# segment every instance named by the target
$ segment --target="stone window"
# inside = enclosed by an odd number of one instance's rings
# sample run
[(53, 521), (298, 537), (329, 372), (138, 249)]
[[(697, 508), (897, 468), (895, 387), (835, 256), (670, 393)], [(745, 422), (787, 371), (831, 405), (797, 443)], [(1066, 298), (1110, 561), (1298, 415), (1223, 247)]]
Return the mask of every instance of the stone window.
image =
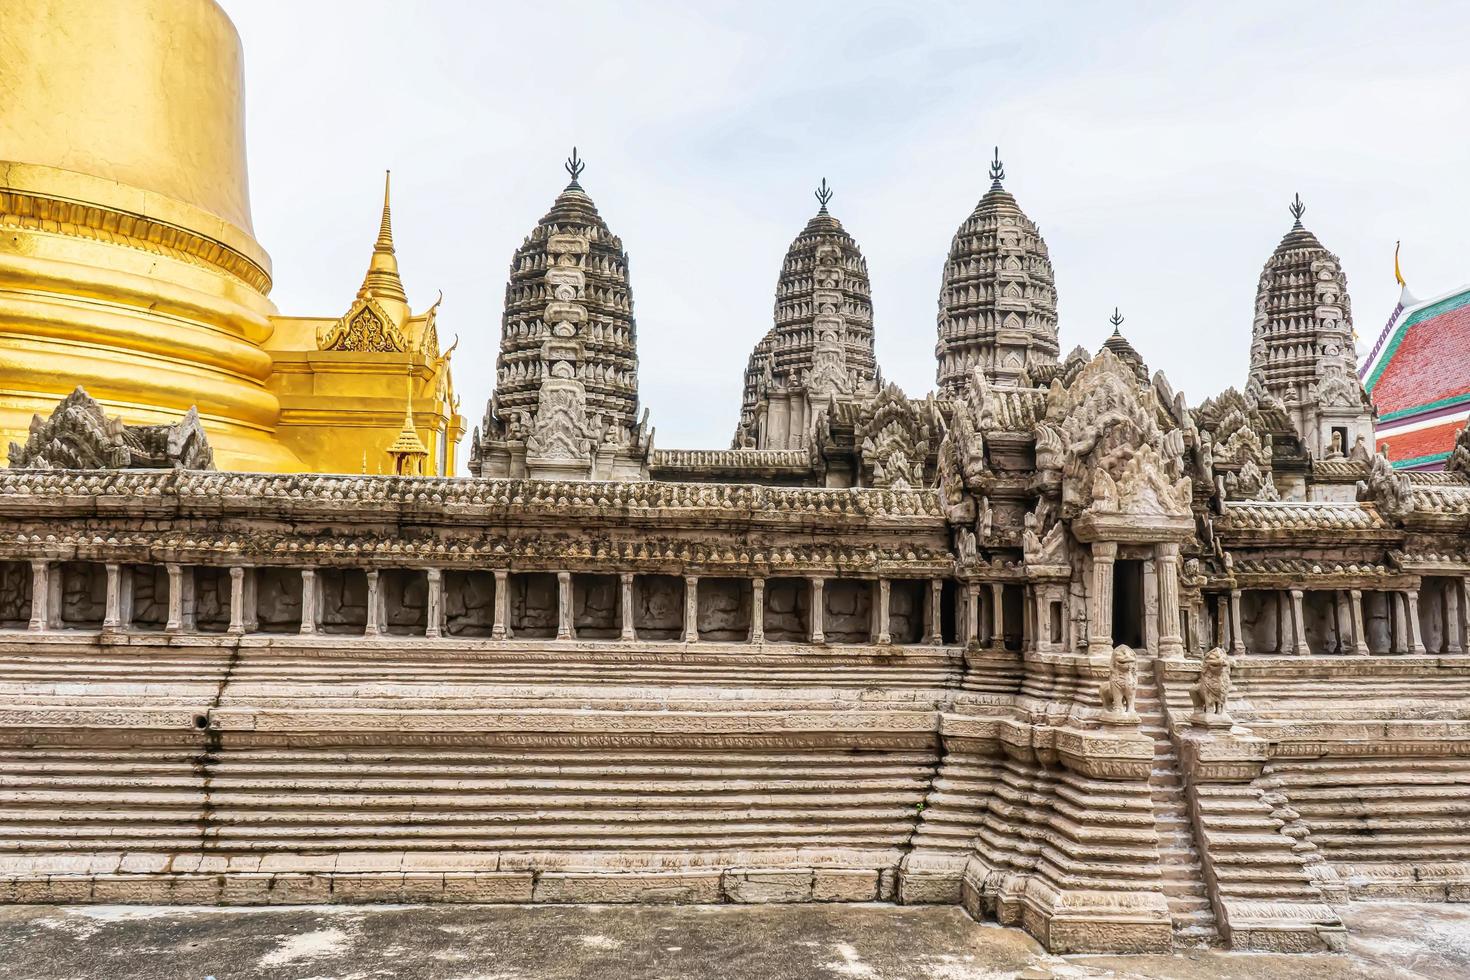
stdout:
[[(301, 626), (302, 596), (302, 575), (298, 568), (260, 567), (255, 570), (256, 578), (256, 616), (258, 620), (257, 631), (271, 633), (299, 633)], [(228, 625), (228, 603), (224, 609)], [(229, 586), (227, 569), (224, 586)]]
[(169, 590), (170, 586), (167, 567), (159, 565), (130, 565), (121, 570), (131, 589), (131, 621), (128, 625), (132, 628), (145, 631), (162, 630), (167, 626), (170, 598)]
[(637, 575), (634, 582), (634, 627), (638, 638), (652, 640), (677, 640), (683, 637), (685, 590), (683, 577), (663, 575)]
[(1375, 591), (1363, 593), (1363, 612), (1365, 634), (1370, 654), (1386, 654), (1397, 651), (1396, 638), (1398, 622), (1397, 604), (1392, 593)]
[(1002, 643), (1005, 649), (1019, 652), (1023, 647), (1025, 631), (1025, 587), (1018, 584), (1008, 584), (1003, 587), (1002, 597), (1003, 617)]
[(31, 608), (33, 577), (32, 566), (27, 562), (6, 561), (0, 563), (0, 628), (27, 628), (32, 615)]
[(61, 624), (67, 627), (86, 628), (98, 628), (104, 620), (106, 608), (106, 570), (104, 565), (90, 562), (63, 562), (53, 568), (53, 574), (59, 574), (61, 593)]
[(383, 627), (385, 632), (394, 635), (424, 635), (427, 631), (428, 582), (426, 572), (421, 569), (385, 569), (379, 572), (379, 589), (383, 613)]
[(617, 639), (621, 632), (621, 584), (617, 575), (583, 574), (572, 574), (573, 609), (573, 628), (577, 638), (594, 639)]
[(494, 622), (495, 576), (492, 572), (450, 570), (443, 573), (445, 635), (459, 637), (488, 637), (492, 634)]
[(1340, 628), (1337, 622), (1337, 595), (1335, 591), (1321, 590), (1310, 590), (1303, 593), (1303, 621), (1308, 645), (1313, 655), (1342, 653), (1342, 637), (1350, 635), (1350, 627)]
[(889, 633), (893, 644), (916, 644), (922, 642), (926, 629), (926, 605), (931, 584), (926, 580), (894, 580), (890, 583), (889, 606)]
[(318, 568), (315, 573), (320, 595), (320, 626), (322, 634), (361, 635), (366, 628), (368, 591), (366, 571), (354, 568)]
[(553, 639), (557, 633), (558, 610), (558, 582), (555, 574), (542, 572), (511, 574), (508, 579), (510, 627), (515, 638)]
[[(960, 641), (961, 631), (959, 623), (961, 604), (959, 598), (959, 586), (954, 580), (946, 579), (942, 584), (940, 600), (941, 604), (941, 618), (942, 642), (946, 645), (957, 645)], [(987, 617), (980, 615), (983, 636)]]
[(803, 578), (771, 578), (766, 581), (763, 612), (764, 631), (767, 642), (808, 642), (810, 638), (810, 581)]
[(834, 644), (863, 644), (871, 642), (873, 631), (873, 594), (876, 583), (871, 580), (827, 579), (824, 586), (824, 612), (823, 631), (827, 642)]
[(698, 583), (698, 633), (701, 640), (724, 641), (743, 641), (748, 640), (752, 623), (753, 590), (749, 580), (730, 578), (701, 578)]
[(1460, 624), (1460, 598), (1461, 584), (1459, 580), (1451, 577), (1426, 577), (1422, 580), (1419, 596), (1419, 616), (1422, 639), (1426, 652), (1434, 654), (1461, 652)]

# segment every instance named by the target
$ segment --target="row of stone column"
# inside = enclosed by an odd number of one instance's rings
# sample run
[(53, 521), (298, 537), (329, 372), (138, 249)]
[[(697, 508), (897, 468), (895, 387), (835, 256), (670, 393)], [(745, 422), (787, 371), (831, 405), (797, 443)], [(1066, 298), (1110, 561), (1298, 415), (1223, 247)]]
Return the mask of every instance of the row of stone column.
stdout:
[[(1406, 589), (1385, 592), (1392, 607), (1391, 650), (1414, 654), (1427, 652), (1421, 634), (1418, 589)], [(1364, 592), (1358, 589), (1333, 590), (1340, 648), (1355, 655), (1368, 655), (1370, 650), (1365, 629)], [(1307, 637), (1304, 604), (1304, 589), (1290, 589), (1278, 592), (1278, 652), (1304, 656), (1311, 653)], [(1217, 622), (1228, 623), (1228, 651), (1234, 655), (1246, 652), (1243, 632), (1242, 589), (1217, 596)], [(1470, 608), (1470, 582), (1457, 580), (1455, 601), (1447, 604), (1449, 652), (1463, 652), (1466, 648), (1466, 629), (1465, 610)], [(1347, 625), (1346, 636), (1341, 630)]]
[[(28, 628), (41, 632), (60, 625), (60, 586), (55, 581), (55, 563), (37, 559), (32, 564), (32, 614)], [(255, 568), (235, 565), (229, 569), (230, 588), (228, 634), (242, 635), (258, 629)], [(167, 633), (195, 631), (195, 582), (189, 566), (167, 563), (168, 595)], [(106, 593), (103, 631), (127, 630), (132, 620), (131, 578), (121, 563), (105, 563)], [(300, 634), (311, 635), (321, 630), (321, 587), (314, 567), (301, 568)], [(892, 644), (890, 624), (892, 579), (873, 580), (872, 642), (883, 645)], [(425, 635), (433, 639), (444, 635), (443, 571), (432, 567), (425, 570), (428, 584)], [(367, 585), (367, 611), (364, 636), (378, 636), (386, 632), (384, 600), (379, 570), (365, 570)], [(509, 570), (492, 570), (495, 580), (491, 638), (511, 638), (509, 618)], [(572, 572), (557, 572), (557, 640), (574, 640)], [(931, 579), (927, 596), (923, 644), (942, 644), (942, 579)], [(684, 642), (699, 642), (699, 576), (685, 575)], [(809, 641), (824, 643), (824, 577), (809, 577), (810, 598)], [(634, 572), (621, 572), (621, 640), (634, 640)], [(750, 642), (764, 642), (764, 578), (752, 578)], [(1000, 630), (1000, 585), (996, 585), (996, 632)], [(976, 615), (971, 611), (969, 622), (974, 625)]]

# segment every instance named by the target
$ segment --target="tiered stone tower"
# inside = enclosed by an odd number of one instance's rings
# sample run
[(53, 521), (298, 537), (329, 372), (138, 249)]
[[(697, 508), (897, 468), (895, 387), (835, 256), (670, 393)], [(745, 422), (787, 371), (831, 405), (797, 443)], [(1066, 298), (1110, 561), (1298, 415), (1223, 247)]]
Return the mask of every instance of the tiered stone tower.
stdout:
[(1290, 209), (1295, 222), (1266, 263), (1258, 283), (1247, 393), (1281, 403), (1309, 455), (1315, 458), (1338, 458), (1353, 450), (1359, 439), (1371, 446), (1373, 411), (1358, 379), (1351, 310), (1346, 279), (1338, 257), (1326, 249), (1300, 221), (1305, 209), (1298, 195)]
[(565, 165), (572, 179), (514, 255), (506, 291), (496, 385), (481, 429), (473, 436), (469, 468), (474, 475), (615, 479), (640, 478), (644, 473), (651, 436), (638, 414), (636, 327), (628, 278), (628, 260), (620, 239), (611, 232), (578, 180), (585, 166), (575, 152)]
[(942, 394), (959, 395), (973, 369), (980, 366), (991, 383), (1015, 384), (1029, 365), (1056, 363), (1058, 351), (1056, 294), (1053, 270), (1045, 243), (1036, 225), (1022, 212), (1013, 196), (1003, 188), (1004, 170), (997, 152), (990, 171), (992, 186), (955, 234), (944, 272), (938, 312), (937, 377)]
[(776, 290), (773, 326), (752, 351), (746, 370), (740, 422), (734, 441), (735, 448), (798, 449), (807, 447), (815, 412), (832, 398), (875, 391), (878, 372), (875, 358), (871, 294), (866, 262), (857, 244), (827, 208), (833, 194), (824, 178), (816, 194), (820, 208), (787, 250)]

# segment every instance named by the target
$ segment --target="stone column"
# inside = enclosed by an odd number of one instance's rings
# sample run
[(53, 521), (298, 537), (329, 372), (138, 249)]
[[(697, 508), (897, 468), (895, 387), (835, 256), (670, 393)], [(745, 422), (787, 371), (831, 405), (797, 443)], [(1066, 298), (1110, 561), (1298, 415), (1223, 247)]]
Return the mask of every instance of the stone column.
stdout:
[(1418, 612), (1419, 608), (1419, 594), (1417, 589), (1410, 589), (1405, 594), (1407, 608), (1406, 621), (1408, 641), (1408, 653), (1423, 655), (1426, 651), (1422, 639)]
[(1457, 580), (1441, 590), (1444, 614), (1444, 631), (1445, 653), (1458, 654), (1465, 652), (1462, 643), (1462, 620), (1459, 596), (1460, 587)]
[(1459, 638), (1461, 650), (1470, 653), (1470, 578), (1460, 578), (1454, 587), (1459, 613)]
[(427, 583), (426, 616), (425, 638), (442, 638), (444, 627), (444, 589), (443, 570), (436, 568), (428, 568), (426, 572)]
[(314, 568), (303, 568), (301, 572), (302, 590), (300, 633), (306, 635), (317, 633), (319, 600), (319, 590)]
[(764, 643), (764, 593), (765, 583), (763, 578), (753, 578), (752, 583), (752, 597), (750, 643)]
[(1292, 627), (1293, 654), (1300, 656), (1310, 655), (1310, 648), (1307, 641), (1305, 630), (1303, 599), (1303, 590), (1293, 588), (1290, 592), (1290, 607)]
[(1366, 640), (1363, 612), (1363, 596), (1361, 590), (1349, 590), (1349, 609), (1352, 638), (1352, 647), (1351, 652), (1355, 655), (1369, 655), (1369, 650)]
[(930, 643), (934, 645), (943, 645), (943, 610), (942, 599), (943, 579), (932, 579), (930, 585), (928, 611), (928, 638)]
[(573, 620), (573, 599), (571, 573), (563, 571), (557, 573), (558, 590), (557, 609), (557, 627), (556, 640), (569, 640), (574, 639)]
[(364, 635), (370, 637), (377, 637), (380, 633), (379, 611), (380, 593), (380, 575), (378, 570), (374, 569), (366, 571), (367, 586), (366, 617)]
[(118, 563), (105, 563), (106, 578), (105, 609), (102, 630), (116, 632), (126, 628), (122, 616), (122, 602), (121, 569)]
[(876, 606), (874, 612), (874, 617), (876, 626), (875, 631), (874, 642), (880, 645), (889, 645), (892, 641), (890, 625), (890, 607), (891, 585), (890, 580), (886, 578), (879, 578), (876, 583)]
[(1159, 655), (1168, 659), (1183, 658), (1178, 585), (1178, 568), (1179, 546), (1176, 542), (1157, 545), (1155, 559), (1159, 601)]
[(1092, 546), (1093, 568), (1089, 615), (1088, 652), (1091, 657), (1110, 656), (1113, 648), (1112, 622), (1113, 573), (1118, 544), (1111, 542), (1095, 542)]
[(1005, 641), (1004, 583), (992, 582), (990, 586), (991, 596), (991, 616), (992, 620), (991, 629), (992, 633), (991, 646), (996, 649), (1005, 649)]
[(1405, 653), (1408, 649), (1407, 618), (1403, 593), (1398, 591), (1388, 593), (1392, 611), (1393, 628), (1390, 653)]
[(623, 571), (620, 575), (621, 613), (620, 623), (621, 627), (620, 639), (624, 641), (633, 641), (637, 638), (634, 622), (634, 573)]
[(964, 628), (962, 641), (966, 647), (975, 647), (979, 645), (979, 583), (967, 582), (964, 585)]
[(685, 582), (684, 643), (698, 642), (698, 576), (685, 575)]
[(184, 584), (185, 569), (177, 563), (168, 563), (166, 567), (168, 578), (168, 615), (165, 631), (169, 633), (181, 633), (184, 628)]
[(243, 612), (243, 621), (246, 633), (258, 632), (259, 624), (258, 581), (259, 575), (259, 569), (255, 567), (246, 567), (244, 571)]
[(508, 624), (509, 597), (508, 592), (508, 570), (496, 569), (494, 573), (495, 582), (494, 591), (492, 638), (499, 639), (505, 639), (511, 636)]
[(233, 566), (229, 569), (231, 586), (230, 603), (230, 616), (227, 631), (230, 635), (241, 635), (245, 634), (244, 613), (244, 590), (245, 568), (238, 566)]
[(1243, 641), (1243, 629), (1241, 611), (1241, 595), (1239, 589), (1231, 589), (1229, 599), (1229, 637), (1228, 646), (1230, 655), (1241, 655), (1245, 653), (1245, 649)]
[(810, 581), (810, 642), (814, 644), (821, 644), (825, 642), (825, 635), (824, 631), (825, 621), (824, 579), (820, 577), (812, 577)]
[(32, 588), (31, 611), (28, 629), (32, 631), (47, 631), (51, 626), (50, 607), (51, 563), (45, 560), (31, 560)]
[(1033, 621), (1035, 633), (1032, 648), (1040, 652), (1053, 652), (1062, 641), (1060, 635), (1054, 640), (1051, 634), (1051, 618), (1050, 611), (1055, 597), (1052, 586), (1038, 587), (1033, 589), (1034, 603)]

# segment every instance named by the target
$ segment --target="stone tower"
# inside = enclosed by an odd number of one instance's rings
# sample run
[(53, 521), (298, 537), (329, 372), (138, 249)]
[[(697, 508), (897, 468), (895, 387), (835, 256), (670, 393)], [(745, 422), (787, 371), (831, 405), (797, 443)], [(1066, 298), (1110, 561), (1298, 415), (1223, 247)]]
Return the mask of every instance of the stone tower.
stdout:
[(1290, 209), (1295, 222), (1265, 264), (1259, 281), (1255, 309), (1247, 393), (1281, 402), (1307, 452), (1314, 458), (1335, 458), (1352, 451), (1361, 438), (1367, 447), (1373, 444), (1373, 411), (1358, 379), (1348, 286), (1338, 257), (1326, 249), (1301, 222), (1305, 207), (1297, 196)]
[(1015, 384), (1028, 365), (1056, 363), (1058, 352), (1056, 291), (1053, 270), (1045, 243), (1037, 227), (1020, 209), (1014, 197), (1003, 188), (1004, 171), (997, 152), (990, 171), (992, 185), (954, 235), (944, 271), (938, 311), (937, 378), (942, 394), (959, 395), (974, 367), (980, 366), (991, 383)]
[(775, 291), (774, 324), (752, 351), (745, 373), (740, 421), (733, 444), (736, 448), (805, 449), (815, 412), (833, 398), (875, 392), (877, 375), (870, 287), (866, 262), (856, 242), (827, 208), (833, 194), (824, 179), (816, 194), (820, 207), (787, 250)]
[(638, 413), (636, 327), (628, 278), (628, 258), (618, 237), (611, 232), (578, 180), (585, 166), (575, 152), (565, 165), (572, 179), (514, 255), (506, 289), (496, 386), (481, 429), (473, 436), (469, 469), (477, 476), (594, 479), (637, 479), (644, 476), (651, 437)]

